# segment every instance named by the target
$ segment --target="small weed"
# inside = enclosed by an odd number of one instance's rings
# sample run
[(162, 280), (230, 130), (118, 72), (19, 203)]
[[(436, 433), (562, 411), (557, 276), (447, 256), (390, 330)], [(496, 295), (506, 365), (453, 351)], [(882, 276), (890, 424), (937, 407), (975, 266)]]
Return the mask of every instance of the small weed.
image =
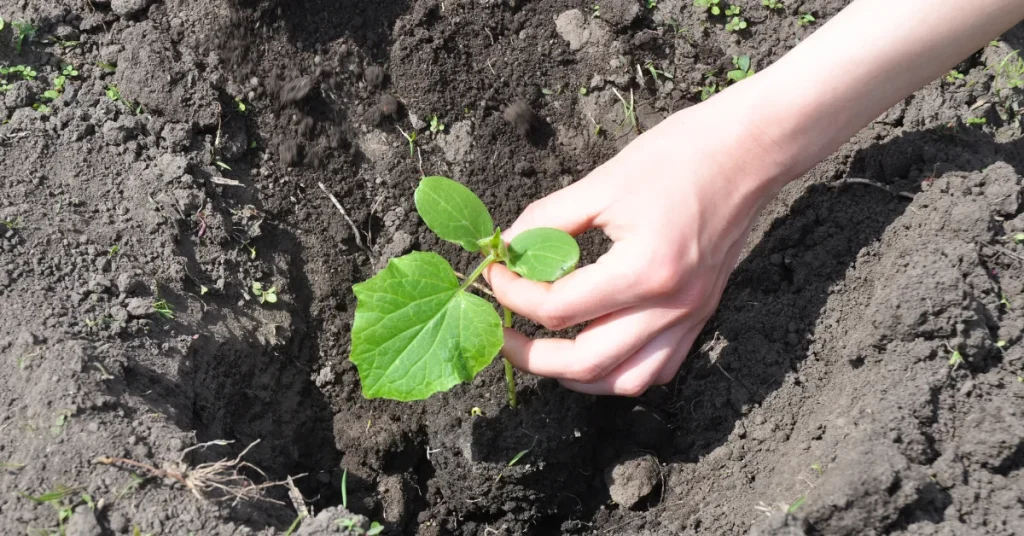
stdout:
[(987, 119), (983, 117), (973, 117), (966, 119), (965, 123), (968, 125), (984, 125), (987, 123)]
[(720, 15), (722, 11), (719, 5), (721, 0), (694, 0), (694, 6), (708, 11), (712, 15)]
[(817, 474), (822, 475), (824, 472), (824, 467), (821, 463), (817, 462), (815, 462), (811, 465), (811, 469), (815, 471)]
[(112, 101), (116, 102), (121, 100), (121, 93), (116, 85), (109, 85), (106, 90), (106, 96)]
[(797, 23), (799, 27), (807, 26), (811, 24), (816, 21), (816, 19), (813, 14), (808, 12), (809, 13), (802, 13), (798, 16)]
[(1007, 310), (1012, 310), (1012, 305), (1007, 296), (1005, 293), (1001, 293), (1001, 296), (1000, 305), (1004, 306)]
[(430, 132), (435, 134), (443, 132), (445, 130), (445, 126), (443, 122), (442, 123), (437, 114), (433, 114), (430, 119)]
[(787, 507), (787, 513), (791, 514), (796, 512), (806, 501), (806, 496), (802, 495), (796, 499), (792, 504)]
[(341, 486), (342, 504), (343, 508), (347, 509), (348, 502), (347, 487), (347, 468), (343, 472), (343, 476), (341, 480)]
[(11, 24), (15, 32), (15, 51), (20, 54), (22, 50), (23, 45), (26, 38), (30, 38), (38, 31), (38, 27), (35, 26), (28, 22), (22, 21), (11, 22)]
[(366, 536), (376, 536), (383, 532), (384, 528), (379, 522), (373, 521), (370, 527), (366, 532)]
[(948, 361), (949, 366), (955, 369), (959, 368), (964, 362), (964, 360), (960, 352), (954, 349), (947, 344), (946, 346), (951, 351), (951, 355)]
[(268, 303), (273, 304), (278, 301), (277, 290), (276, 286), (272, 286), (268, 289), (264, 289), (260, 282), (252, 282), (252, 293), (257, 296), (261, 304)]
[(514, 466), (518, 462), (531, 450), (529, 448), (518, 453), (509, 461), (507, 466), (510, 467)]
[(0, 76), (4, 76), (17, 74), (25, 80), (34, 80), (38, 74), (32, 67), (24, 65), (18, 65), (10, 67), (0, 67)]
[(945, 80), (950, 83), (954, 83), (958, 80), (964, 79), (964, 74), (954, 69), (954, 70), (949, 71), (949, 73), (945, 76)]
[(119, 253), (121, 249), (119, 245), (116, 244), (112, 246), (111, 247), (108, 252), (108, 257), (113, 257)]
[(762, 5), (770, 10), (780, 10), (784, 9), (784, 5), (781, 1), (775, 0), (762, 0)]
[(470, 413), (472, 417), (483, 416), (484, 414), (481, 408), (477, 407), (472, 407)]
[(61, 410), (56, 414), (54, 422), (50, 429), (51, 435), (55, 437), (60, 435), (62, 432), (64, 427), (71, 415), (71, 410)]
[(1024, 233), (1018, 233), (1016, 234), (1015, 234), (1013, 239), (1015, 243), (1020, 244), (1024, 243)]
[(60, 39), (55, 36), (50, 36), (49, 41), (59, 46), (66, 51), (67, 50), (77, 47), (80, 43), (80, 41), (74, 40), (64, 40)]
[(596, 4), (594, 4), (591, 9), (591, 11), (592, 17), (596, 18), (600, 18), (600, 6)]
[(659, 75), (660, 75), (668, 79), (674, 79), (674, 75), (670, 73), (658, 69), (652, 61), (647, 61), (643, 67), (649, 72), (650, 72), (656, 84), (659, 82)]
[(639, 125), (635, 110), (635, 103), (632, 90), (630, 90), (630, 98), (628, 103), (618, 91), (614, 88), (612, 88), (615, 94), (622, 104), (624, 116), (623, 121), (620, 126), (624, 123), (628, 123), (631, 129), (639, 133)]
[(58, 518), (58, 526), (55, 531), (52, 529), (45, 531), (46, 534), (56, 534), (62, 536), (65, 534), (65, 524), (71, 517), (73, 513), (73, 508), (76, 501), (66, 500), (78, 492), (80, 488), (72, 487), (58, 486), (54, 491), (48, 492), (38, 496), (33, 496), (23, 492), (18, 492), (19, 495), (23, 497), (39, 504), (48, 504), (52, 506), (57, 510)]
[(237, 109), (240, 113), (245, 114), (247, 113), (248, 107), (241, 99), (237, 98), (234, 101)]
[(291, 536), (298, 527), (302, 521), (306, 516), (303, 514), (299, 514), (296, 518), (291, 524), (283, 536)]
[(556, 94), (556, 91), (548, 88), (541, 88), (540, 90), (542, 94), (550, 96)]
[(719, 87), (714, 81), (709, 79), (705, 85), (705, 86), (699, 89), (700, 93), (700, 100), (705, 101), (710, 98), (719, 91)]
[(40, 103), (36, 103), (32, 105), (33, 110), (37, 111), (39, 113), (44, 114), (48, 114), (52, 112), (52, 109), (48, 106), (44, 104)]
[(23, 228), (24, 224), (21, 217), (17, 215), (13, 220), (9, 219), (0, 219), (0, 225), (4, 225), (10, 230), (17, 230)]
[(755, 74), (755, 70), (751, 66), (751, 59), (747, 54), (742, 56), (734, 56), (732, 62), (736, 68), (728, 72), (726, 76), (731, 82), (739, 82)]
[(0, 471), (17, 471), (27, 466), (22, 463), (8, 462), (0, 462)]
[(172, 305), (164, 299), (160, 299), (152, 304), (152, 308), (161, 316), (165, 319), (170, 320), (175, 318)]
[(417, 137), (417, 132), (414, 130), (412, 130), (408, 133), (401, 129), (401, 127), (397, 127), (402, 135), (407, 140), (409, 148), (409, 152), (410, 158), (415, 157), (415, 144)]
[(116, 72), (116, 65), (100, 61), (95, 64), (108, 73), (112, 73)]
[(653, 9), (657, 7), (657, 1), (655, 0), (647, 0), (645, 1), (647, 9)]
[(217, 167), (224, 170), (230, 171), (233, 169), (232, 168), (223, 162), (219, 160), (215, 160), (214, 163)]

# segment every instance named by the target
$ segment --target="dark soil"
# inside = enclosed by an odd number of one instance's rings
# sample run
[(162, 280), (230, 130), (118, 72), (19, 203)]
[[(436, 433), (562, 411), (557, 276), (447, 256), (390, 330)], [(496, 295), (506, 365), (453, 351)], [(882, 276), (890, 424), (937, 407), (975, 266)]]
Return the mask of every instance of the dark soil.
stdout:
[[(5, 535), (59, 529), (59, 508), (73, 508), (66, 534), (284, 534), (303, 508), (318, 518), (302, 523), (299, 534), (317, 534), (375, 520), (390, 534), (1024, 534), (1024, 247), (1012, 239), (1023, 230), (1024, 145), (1019, 124), (999, 116), (999, 108), (1022, 95), (1000, 90), (996, 66), (1023, 41), (1020, 27), (958, 67), (964, 77), (938, 80), (887, 113), (783, 194), (764, 214), (718, 310), (674, 383), (635, 399), (598, 399), (565, 391), (553, 381), (522, 377), (519, 410), (505, 407), (501, 366), (492, 366), (471, 384), (414, 404), (364, 400), (347, 351), (355, 299), (349, 288), (410, 249), (437, 249), (464, 272), (474, 260), (432, 236), (415, 215), (411, 194), (421, 172), (451, 176), (478, 192), (504, 227), (531, 201), (577, 180), (669, 113), (700, 102), (700, 88), (724, 81), (734, 55), (749, 54), (760, 70), (844, 6), (837, 0), (808, 0), (771, 13), (754, 0), (738, 1), (751, 26), (737, 36), (684, 0), (659, 0), (653, 10), (633, 0), (235, 0), (8, 0), (1, 5), (0, 65), (30, 65), (40, 74), (0, 93), (0, 219), (0, 354), (0, 525)], [(301, 500), (276, 486), (259, 502), (203, 501), (175, 481), (136, 467), (92, 463), (109, 455), (164, 468), (193, 444), (233, 441), (186, 454), (191, 465), (232, 458), (256, 440), (243, 475), (258, 483), (294, 477)], [(66, 63), (79, 69), (55, 102), (40, 100)], [(11, 21), (25, 20), (39, 28), (17, 53)], [(277, 288), (279, 303), (262, 305), (250, 291), (253, 281)], [(583, 240), (590, 261), (608, 245), (593, 232)], [(637, 128), (632, 128), (614, 91), (636, 103)], [(30, 500), (62, 486), (75, 490), (47, 503)], [(339, 197), (351, 226), (317, 185)], [(447, 127), (438, 135), (428, 129), (434, 113)], [(799, 27), (796, 16), (806, 11), (819, 22)], [(403, 132), (418, 132), (413, 157)], [(649, 76), (647, 62), (674, 77)], [(165, 299), (173, 319), (152, 307)], [(834, 182), (853, 176), (876, 184)]]

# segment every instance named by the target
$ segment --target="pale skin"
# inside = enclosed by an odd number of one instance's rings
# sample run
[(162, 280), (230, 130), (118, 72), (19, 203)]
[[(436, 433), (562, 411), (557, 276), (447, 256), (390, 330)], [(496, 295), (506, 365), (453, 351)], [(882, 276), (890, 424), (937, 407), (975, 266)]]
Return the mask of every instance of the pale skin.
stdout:
[(574, 235), (599, 227), (615, 244), (597, 261), (552, 284), (524, 280), (501, 265), (492, 265), (485, 274), (498, 300), (513, 311), (554, 331), (592, 321), (575, 339), (547, 338), (533, 339), (506, 329), (504, 354), (518, 369), (559, 380), (568, 388), (590, 394), (638, 396), (654, 385), (666, 384), (674, 377), (702, 328), (713, 313), (758, 214), (786, 183), (798, 178), (894, 104), (941, 75), (1024, 18), (1023, 0), (857, 0), (772, 66), (703, 103), (676, 113), (629, 144), (622, 152), (578, 182), (531, 204), (504, 236), (507, 241), (526, 228), (555, 227)]

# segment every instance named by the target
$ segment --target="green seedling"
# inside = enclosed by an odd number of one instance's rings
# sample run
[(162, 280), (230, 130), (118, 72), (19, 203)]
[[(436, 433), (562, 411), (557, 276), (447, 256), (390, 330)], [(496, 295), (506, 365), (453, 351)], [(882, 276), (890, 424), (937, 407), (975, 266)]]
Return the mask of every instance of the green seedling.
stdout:
[(294, 532), (299, 526), (302, 521), (306, 516), (300, 513), (291, 524), (283, 536), (291, 536)]
[(408, 133), (401, 129), (401, 127), (397, 127), (402, 135), (408, 142), (410, 158), (414, 157), (416, 148), (415, 144), (417, 137), (417, 132), (414, 130), (412, 130)]
[(429, 126), (430, 124), (430, 133), (442, 133), (445, 129), (445, 125), (442, 123), (437, 114), (431, 115)]
[(56, 413), (54, 422), (50, 429), (51, 435), (55, 437), (60, 435), (62, 432), (64, 427), (71, 415), (71, 411), (67, 410), (62, 410)]
[(90, 494), (83, 492), (80, 497), (83, 501), (88, 506), (90, 510), (95, 511), (97, 506), (94, 500)]
[(796, 499), (792, 504), (787, 507), (787, 513), (792, 514), (796, 512), (806, 501), (806, 496), (802, 495)]
[(108, 257), (113, 257), (119, 253), (121, 249), (119, 245), (115, 244), (109, 249), (108, 253)]
[(1016, 50), (1007, 55), (999, 64), (996, 68), (997, 80), (1003, 89), (1014, 89), (1024, 87), (1024, 60), (1020, 56), (1020, 50)]
[(811, 465), (811, 469), (815, 471), (817, 474), (822, 475), (824, 472), (824, 468), (823, 466), (820, 462), (816, 462)]
[(370, 528), (366, 532), (366, 536), (376, 536), (383, 532), (384, 528), (378, 521), (372, 521)]
[(813, 14), (809, 13), (802, 13), (798, 16), (797, 23), (800, 27), (806, 26), (816, 21), (816, 19)]
[(2, 16), (1, 18), (0, 16), (0, 31), (2, 31), (5, 27), (5, 21)]
[(751, 59), (747, 54), (742, 56), (734, 56), (732, 61), (735, 67), (735, 69), (729, 71), (726, 76), (731, 82), (739, 82), (755, 74), (755, 70), (751, 66)]
[(964, 362), (962, 354), (958, 351), (954, 349), (947, 343), (946, 345), (947, 349), (951, 352), (951, 355), (948, 362), (949, 366), (955, 369), (959, 368)]
[(214, 163), (217, 167), (224, 170), (230, 171), (233, 169), (232, 168), (223, 162), (219, 160), (215, 160)]
[(737, 16), (733, 16), (727, 23), (725, 27), (726, 31), (735, 33), (744, 30), (749, 26), (747, 22), (744, 18)]
[(121, 93), (116, 85), (109, 85), (106, 89), (106, 96), (112, 101), (116, 102), (121, 100)]
[(762, 0), (762, 5), (770, 10), (780, 10), (784, 9), (784, 5), (781, 1), (775, 0)]
[(655, 65), (652, 61), (647, 61), (644, 66), (644, 67), (651, 75), (655, 82), (658, 83), (660, 75), (668, 79), (674, 79), (674, 75), (665, 71), (657, 69)]
[(175, 318), (172, 305), (164, 299), (160, 299), (153, 303), (152, 307), (159, 315), (165, 319), (170, 320)]
[(34, 80), (39, 73), (30, 66), (22, 65), (15, 65), (17, 66), (7, 67), (0, 66), (0, 76), (17, 75), (21, 76), (25, 80)]
[(17, 493), (24, 498), (40, 504), (49, 504), (57, 510), (58, 516), (58, 526), (56, 530), (50, 529), (45, 532), (47, 534), (55, 534), (63, 536), (65, 533), (65, 523), (72, 517), (74, 502), (67, 500), (80, 490), (80, 488), (72, 487), (58, 486), (54, 491), (48, 492), (37, 496), (33, 496), (23, 492)]
[(527, 449), (516, 454), (509, 462), (507, 466), (510, 467), (514, 466), (517, 463), (531, 450)]
[(1015, 234), (1013, 239), (1015, 243), (1020, 244), (1024, 243), (1024, 233), (1018, 233), (1016, 234)]
[(540, 90), (542, 94), (547, 95), (552, 95), (556, 94), (556, 91), (548, 88), (543, 88), (543, 86)]
[(343, 475), (341, 481), (342, 506), (347, 510), (348, 501), (347, 488), (347, 469), (343, 470)]
[(55, 36), (50, 36), (49, 41), (61, 47), (62, 49), (67, 50), (76, 47), (80, 44), (80, 41), (74, 40), (64, 40), (60, 39)]
[[(434, 252), (415, 252), (390, 260), (386, 268), (370, 279), (352, 287), (358, 302), (352, 329), (351, 360), (358, 369), (364, 397), (404, 401), (421, 400), (472, 379), (493, 361), (503, 346), (503, 328), (512, 325), (512, 312), (505, 308), (504, 320), (486, 300), (468, 291), (489, 265), (502, 262), (511, 270), (528, 279), (536, 281), (554, 281), (571, 272), (579, 261), (579, 248), (573, 237), (558, 229), (540, 228), (525, 231), (506, 244), (485, 205), (469, 188), (448, 178), (434, 176), (422, 178), (413, 196), (417, 212), (429, 228), (442, 239), (483, 255), (483, 260), (461, 284), (450, 263)], [(505, 361), (508, 403), (515, 406), (515, 384), (511, 364)]]
[(725, 11), (724, 10), (724, 15), (728, 17), (732, 16), (736, 16), (740, 14), (741, 8), (735, 5), (730, 5), (732, 6), (727, 7)]
[(721, 14), (720, 0), (694, 0), (694, 6), (703, 9), (707, 11), (712, 15), (716, 16)]
[(470, 411), (471, 417), (476, 417), (483, 416), (484, 414), (482, 409), (474, 406)]
[(37, 32), (38, 28), (28, 22), (22, 21), (11, 22), (11, 24), (15, 32), (15, 51), (20, 54), (25, 40), (32, 37)]
[(236, 98), (234, 101), (237, 108), (239, 112), (243, 114), (247, 113), (247, 109), (248, 109), (247, 105), (239, 98)]
[(254, 295), (256, 295), (261, 304), (269, 303), (273, 304), (278, 301), (277, 290), (276, 286), (272, 286), (265, 290), (260, 282), (252, 282), (252, 291)]
[(623, 97), (617, 90), (617, 89), (613, 87), (613, 91), (622, 104), (624, 117), (623, 122), (620, 122), (620, 128), (623, 124), (628, 123), (631, 129), (638, 133), (640, 132), (638, 120), (636, 114), (634, 96), (631, 88), (630, 93), (630, 98), (628, 103)]
[(0, 219), (0, 225), (4, 225), (10, 230), (17, 230), (23, 228), (24, 224), (21, 217), (18, 216), (13, 219)]
[(45, 114), (50, 114), (53, 110), (48, 106), (41, 103), (36, 103), (32, 105), (33, 110), (37, 111), (38, 113)]
[(1000, 305), (1003, 305), (1007, 310), (1011, 310), (1012, 309), (1012, 305), (1007, 296), (1005, 293), (1001, 293), (1001, 296)]
[(97, 61), (96, 65), (108, 73), (112, 73), (116, 72), (116, 65), (101, 61)]
[(596, 4), (594, 4), (591, 9), (592, 17), (595, 18), (600, 18), (600, 6)]
[(646, 0), (646, 7), (649, 9), (653, 9), (657, 7), (657, 1), (655, 0)]
[(965, 75), (962, 73), (954, 69), (954, 70), (949, 71), (949, 73), (945, 76), (945, 80), (950, 83), (954, 83), (958, 80), (964, 79)]
[(987, 124), (987, 119), (983, 117), (972, 117), (965, 120), (965, 124), (973, 126), (978, 125), (983, 125)]
[(22, 463), (6, 462), (0, 462), (0, 471), (17, 471), (27, 466)]
[(578, 94), (582, 96), (586, 96), (588, 94), (588, 90), (586, 86), (581, 86), (578, 90)]

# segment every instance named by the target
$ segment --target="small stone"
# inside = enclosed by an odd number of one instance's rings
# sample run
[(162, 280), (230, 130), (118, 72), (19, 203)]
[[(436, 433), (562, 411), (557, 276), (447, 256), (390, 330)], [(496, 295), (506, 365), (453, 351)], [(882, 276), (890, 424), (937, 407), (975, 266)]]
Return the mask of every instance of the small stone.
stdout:
[(111, 10), (118, 15), (123, 17), (132, 15), (148, 7), (151, 1), (152, 0), (111, 0), (110, 2)]
[(153, 314), (154, 310), (151, 305), (150, 302), (142, 298), (132, 298), (128, 300), (126, 307), (128, 313), (131, 318), (142, 318), (147, 317)]
[(660, 466), (656, 458), (650, 455), (641, 455), (621, 460), (610, 467), (605, 472), (604, 478), (612, 499), (618, 504), (626, 508), (631, 508), (652, 492), (659, 481), (660, 475)]
[(586, 16), (578, 9), (573, 9), (560, 14), (555, 20), (556, 30), (559, 35), (569, 43), (570, 50), (575, 51), (580, 50), (590, 37), (590, 29), (589, 29)]
[(65, 536), (102, 536), (102, 531), (93, 511), (86, 505), (81, 505), (75, 509), (64, 530)]

